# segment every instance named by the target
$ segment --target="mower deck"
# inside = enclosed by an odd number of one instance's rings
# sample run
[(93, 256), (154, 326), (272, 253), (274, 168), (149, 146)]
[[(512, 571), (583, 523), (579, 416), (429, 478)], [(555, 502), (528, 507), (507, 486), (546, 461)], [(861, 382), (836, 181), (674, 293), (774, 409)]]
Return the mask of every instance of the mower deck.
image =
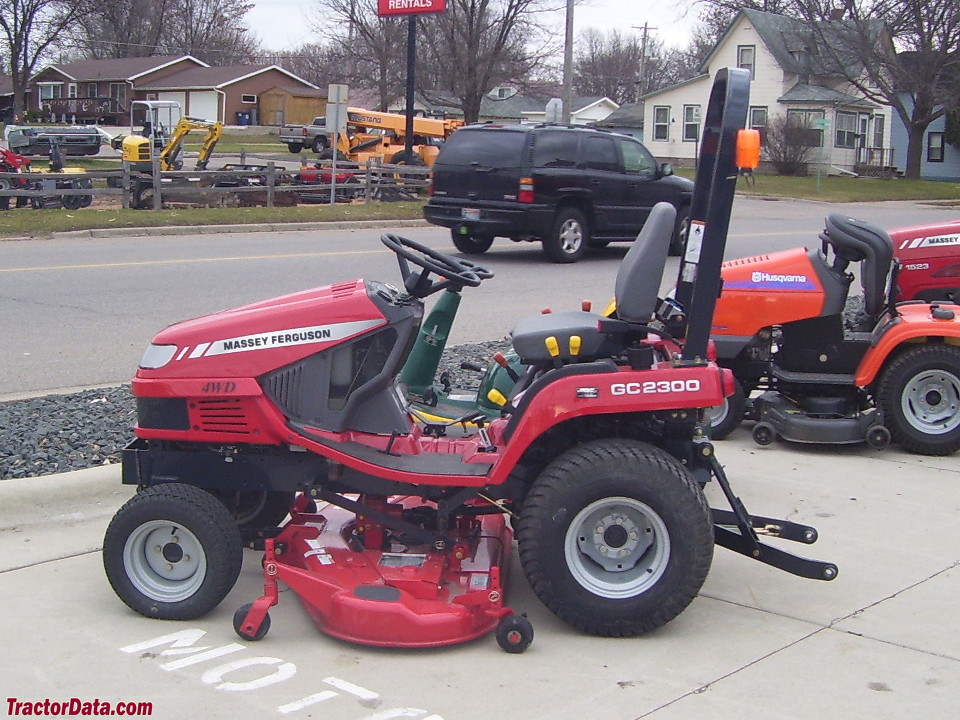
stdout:
[[(266, 541), (264, 595), (253, 604), (236, 630), (249, 640), (263, 636), (262, 625), (267, 609), (278, 603), (277, 580), (282, 581), (294, 591), (320, 631), (337, 638), (361, 644), (388, 647), (429, 647), (460, 643), (490, 633), (512, 610), (503, 603), (503, 580), (508, 568), (512, 535), (502, 515), (459, 516), (450, 535), (453, 541), (441, 549), (392, 531), (370, 519), (332, 504), (315, 513), (293, 511), (292, 519), (275, 538)], [(387, 514), (413, 522), (429, 523), (434, 511), (415, 498), (392, 498), (380, 508)]]

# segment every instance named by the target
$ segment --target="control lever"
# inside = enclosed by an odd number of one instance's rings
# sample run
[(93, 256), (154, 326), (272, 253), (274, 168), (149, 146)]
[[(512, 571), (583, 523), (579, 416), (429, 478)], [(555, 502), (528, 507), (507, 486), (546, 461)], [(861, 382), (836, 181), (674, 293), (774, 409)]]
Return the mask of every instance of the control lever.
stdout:
[(503, 368), (512, 381), (515, 383), (519, 381), (519, 375), (510, 365), (508, 361), (502, 352), (495, 352), (492, 359), (502, 368)]

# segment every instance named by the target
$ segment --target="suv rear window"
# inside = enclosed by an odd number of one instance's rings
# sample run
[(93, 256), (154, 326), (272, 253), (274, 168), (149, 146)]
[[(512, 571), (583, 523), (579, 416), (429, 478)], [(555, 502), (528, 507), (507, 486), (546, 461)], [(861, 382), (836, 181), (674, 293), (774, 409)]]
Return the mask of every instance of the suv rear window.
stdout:
[(517, 167), (520, 163), (527, 133), (522, 131), (515, 131), (503, 129), (492, 130), (474, 129), (460, 129), (444, 142), (437, 162), (452, 165), (468, 165), (474, 162), (484, 167), (497, 168)]
[(534, 167), (540, 168), (561, 167), (575, 167), (577, 159), (578, 136), (574, 133), (559, 131), (548, 131), (535, 134), (533, 160)]

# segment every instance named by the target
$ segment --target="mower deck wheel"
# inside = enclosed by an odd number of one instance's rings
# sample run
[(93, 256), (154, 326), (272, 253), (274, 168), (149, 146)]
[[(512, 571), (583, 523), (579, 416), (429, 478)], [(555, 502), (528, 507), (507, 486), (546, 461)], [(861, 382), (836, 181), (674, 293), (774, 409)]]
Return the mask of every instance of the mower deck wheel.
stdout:
[(103, 562), (109, 582), (122, 601), (144, 616), (167, 620), (185, 620), (198, 618), (220, 603), (236, 582), (242, 564), (242, 546), (236, 523), (221, 502), (200, 488), (179, 483), (167, 483), (151, 487), (137, 494), (119, 509), (108, 526), (103, 545)]
[(242, 626), (253, 604), (248, 602), (236, 610), (233, 617), (233, 626), (236, 633), (243, 639), (250, 641), (258, 641), (264, 638), (269, 631), (271, 624), (271, 619), (269, 613), (265, 615), (261, 624), (255, 633), (249, 634)]
[(524, 615), (510, 615), (501, 620), (495, 631), (497, 641), (501, 648), (508, 653), (522, 653), (530, 646), (534, 637), (534, 630), (532, 624)]

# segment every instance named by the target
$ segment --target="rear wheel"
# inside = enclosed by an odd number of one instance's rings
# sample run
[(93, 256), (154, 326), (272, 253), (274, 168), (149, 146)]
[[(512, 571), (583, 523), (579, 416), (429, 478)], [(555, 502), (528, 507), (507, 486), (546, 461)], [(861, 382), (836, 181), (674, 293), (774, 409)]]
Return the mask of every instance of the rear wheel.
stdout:
[(424, 167), (425, 163), (418, 153), (412, 151), (408, 153), (405, 151), (399, 151), (392, 156), (390, 160), (390, 164), (401, 164)]
[(197, 487), (176, 483), (169, 483), (152, 487), (137, 494), (118, 510), (108, 526), (103, 544), (103, 562), (109, 582), (122, 601), (141, 615), (168, 620), (184, 620), (198, 618), (220, 603), (233, 587), (239, 574), (242, 560), (241, 539), (234, 520), (220, 501)]
[(561, 208), (556, 217), (550, 236), (543, 240), (543, 249), (550, 260), (557, 263), (574, 263), (582, 257), (590, 240), (590, 235), (588, 223), (582, 212), (572, 207)]
[(465, 254), (472, 255), (480, 255), (487, 251), (491, 246), (494, 240), (492, 236), (473, 235), (460, 233), (457, 228), (451, 228), (451, 239), (457, 250)]
[(524, 502), (517, 533), (522, 567), (533, 589), (548, 608), (567, 623), (583, 631), (601, 636), (634, 636), (650, 631), (672, 620), (690, 604), (704, 582), (712, 561), (713, 535), (709, 509), (699, 487), (690, 474), (676, 460), (648, 444), (626, 439), (604, 439), (583, 444), (562, 454), (539, 475)]
[(927, 455), (948, 455), (960, 448), (960, 347), (948, 345), (928, 344), (912, 348), (899, 355), (883, 373), (879, 386), (879, 402), (883, 412), (884, 423), (888, 428), (894, 441), (910, 452)]
[(303, 145), (296, 143), (291, 143), (287, 145), (288, 151), (295, 154), (301, 152), (303, 149)]
[[(0, 199), (0, 211), (5, 211), (9, 210), (11, 196), (2, 196)], [(11, 189), (11, 184), (9, 180), (5, 178), (0, 178), (0, 191), (6, 191)]]
[(320, 160), (333, 160), (336, 155), (337, 162), (345, 162), (349, 159), (338, 149), (329, 148), (329, 147), (320, 151), (318, 158)]

